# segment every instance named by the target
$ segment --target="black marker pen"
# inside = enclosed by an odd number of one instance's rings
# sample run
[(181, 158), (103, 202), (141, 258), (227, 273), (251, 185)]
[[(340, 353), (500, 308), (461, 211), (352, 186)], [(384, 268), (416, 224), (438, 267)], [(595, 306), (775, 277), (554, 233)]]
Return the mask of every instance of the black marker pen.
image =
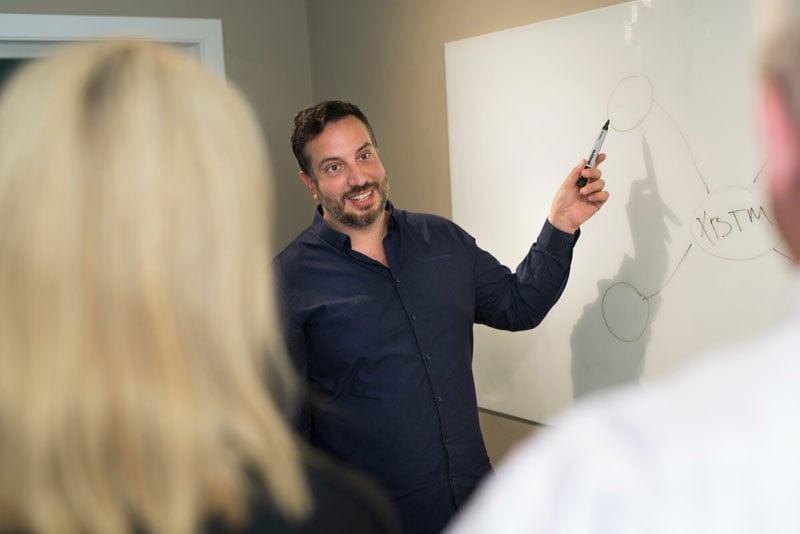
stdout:
[[(584, 169), (591, 168), (594, 166), (597, 157), (599, 153), (607, 133), (608, 132), (609, 120), (607, 120), (603, 126), (585, 166)], [(576, 183), (579, 188), (585, 186), (587, 182), (586, 178), (581, 176)]]

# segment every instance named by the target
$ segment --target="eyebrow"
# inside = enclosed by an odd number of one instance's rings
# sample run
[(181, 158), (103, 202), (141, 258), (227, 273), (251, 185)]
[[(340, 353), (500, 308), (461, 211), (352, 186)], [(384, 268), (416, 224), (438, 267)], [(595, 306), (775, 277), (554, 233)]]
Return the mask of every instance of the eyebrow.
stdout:
[[(322, 169), (327, 162), (341, 160), (342, 158), (338, 156), (330, 156), (332, 157), (323, 158), (317, 165), (317, 169)], [(373, 147), (372, 143), (368, 141), (359, 147), (354, 153), (358, 153), (362, 151), (368, 147)]]

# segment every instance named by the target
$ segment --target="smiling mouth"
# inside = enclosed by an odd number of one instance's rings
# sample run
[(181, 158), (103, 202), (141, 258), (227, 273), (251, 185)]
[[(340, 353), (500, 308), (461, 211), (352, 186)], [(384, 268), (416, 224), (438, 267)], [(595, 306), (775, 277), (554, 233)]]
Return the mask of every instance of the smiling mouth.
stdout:
[(361, 203), (367, 200), (372, 196), (374, 189), (369, 189), (358, 194), (348, 197), (349, 200), (355, 203)]

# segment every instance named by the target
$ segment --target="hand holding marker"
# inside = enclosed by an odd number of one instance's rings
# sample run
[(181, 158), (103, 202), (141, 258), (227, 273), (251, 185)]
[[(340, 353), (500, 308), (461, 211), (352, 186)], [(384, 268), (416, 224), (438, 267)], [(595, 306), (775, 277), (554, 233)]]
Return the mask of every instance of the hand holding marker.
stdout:
[[(608, 132), (609, 120), (607, 120), (602, 128), (600, 133), (595, 143), (591, 153), (584, 168), (591, 168), (594, 166), (596, 159), (600, 152), (603, 143), (607, 133)], [(575, 184), (580, 188), (586, 185), (587, 179), (581, 176)]]

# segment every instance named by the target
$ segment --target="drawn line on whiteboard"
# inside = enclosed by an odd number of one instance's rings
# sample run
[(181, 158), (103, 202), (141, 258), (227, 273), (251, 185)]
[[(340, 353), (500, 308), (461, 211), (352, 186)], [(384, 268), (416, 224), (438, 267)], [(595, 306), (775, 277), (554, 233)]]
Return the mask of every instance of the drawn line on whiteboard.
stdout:
[(761, 175), (766, 166), (768, 161), (770, 160), (767, 157), (755, 177), (753, 181), (753, 183), (757, 183), (756, 182)]
[[(652, 82), (648, 76), (642, 73), (634, 73), (620, 79), (608, 100), (607, 110), (612, 129), (618, 132), (628, 132), (639, 127), (656, 107), (665, 115), (680, 135), (695, 172), (705, 189), (708, 199), (722, 197), (732, 190), (730, 186), (711, 193), (707, 179), (701, 170), (686, 134), (674, 116), (654, 98), (654, 90)], [(602, 319), (610, 334), (622, 342), (633, 342), (641, 338), (647, 330), (652, 313), (650, 300), (660, 294), (672, 281), (695, 243), (691, 241), (664, 283), (653, 294), (645, 295), (629, 282), (615, 282), (603, 292), (601, 307)], [(715, 246), (727, 239), (733, 239), (743, 232), (743, 224), (739, 217), (740, 212), (748, 214), (748, 222), (753, 224), (765, 222), (773, 224), (762, 205), (752, 204), (746, 209), (737, 205), (727, 211), (708, 213), (708, 221), (704, 210), (702, 219), (696, 217), (692, 224), (698, 222), (702, 231), (698, 239), (705, 237), (710, 240), (709, 229), (714, 231), (714, 241), (710, 244)], [(695, 240), (704, 251), (718, 259), (739, 261), (752, 260), (772, 250), (791, 261), (789, 256), (770, 244), (759, 241), (767, 247), (748, 257), (737, 257), (728, 253), (724, 254), (703, 245)], [(764, 172), (769, 159), (762, 163), (751, 183), (756, 183)], [(738, 186), (748, 190), (747, 186)], [(732, 241), (738, 247), (739, 243)]]
[[(617, 132), (628, 132), (639, 126), (650, 113), (654, 101), (653, 96), (653, 85), (649, 77), (641, 73), (635, 73), (622, 78), (612, 91), (607, 103), (607, 117), (611, 118), (611, 127)], [(635, 114), (632, 120), (626, 121), (625, 112), (629, 112), (632, 108), (640, 115), (637, 119)], [(640, 105), (637, 110), (635, 106), (630, 103), (640, 104), (644, 100), (647, 105)]]
[(672, 115), (661, 105), (657, 101), (655, 103), (673, 123), (683, 140), (696, 172), (701, 181), (702, 182), (707, 194), (710, 194), (710, 190), (704, 177), (698, 166), (695, 156), (684, 132)]
[(683, 140), (695, 170), (707, 193), (711, 193), (707, 181), (700, 169), (688, 139), (682, 128), (669, 111), (655, 99), (652, 80), (646, 74), (638, 72), (622, 78), (613, 89), (607, 103), (607, 115), (611, 120), (611, 127), (617, 132), (628, 132), (640, 126), (649, 115), (654, 106), (658, 107), (667, 117), (671, 121)]
[[(609, 287), (605, 292), (603, 296), (601, 308), (602, 318), (609, 332), (617, 339), (624, 342), (633, 342), (639, 339), (645, 332), (650, 320), (650, 303), (634, 286), (626, 282), (617, 282)], [(640, 302), (644, 302), (646, 307), (646, 313), (644, 313), (644, 319), (640, 324), (635, 326), (630, 334), (626, 336), (619, 332), (617, 328), (611, 324), (610, 317), (611, 313), (606, 311), (606, 302), (613, 299), (609, 295), (614, 294), (613, 298), (622, 299), (628, 298), (626, 294), (630, 289), (638, 298)], [(630, 328), (632, 320), (625, 321), (626, 327)], [(634, 300), (629, 298), (629, 302)], [(617, 294), (621, 294), (618, 298)]]
[(655, 296), (661, 292), (669, 283), (672, 279), (676, 273), (678, 269), (687, 256), (693, 245), (690, 243), (683, 255), (676, 265), (672, 272), (664, 284), (656, 291), (650, 295), (642, 297), (645, 299), (649, 299)]

